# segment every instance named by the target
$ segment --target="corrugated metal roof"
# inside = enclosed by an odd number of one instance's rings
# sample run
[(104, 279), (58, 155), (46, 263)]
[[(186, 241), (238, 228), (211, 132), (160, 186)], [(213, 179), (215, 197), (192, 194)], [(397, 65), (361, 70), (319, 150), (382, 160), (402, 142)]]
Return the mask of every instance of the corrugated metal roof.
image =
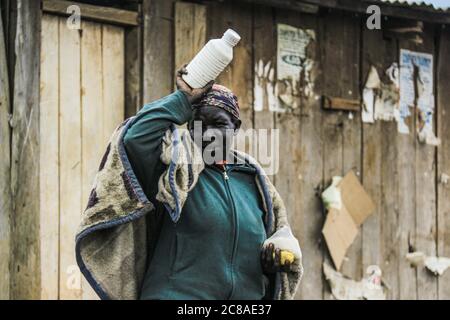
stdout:
[(450, 0), (420, 0), (422, 1), (414, 0), (379, 0), (379, 1), (396, 5), (402, 5), (411, 7), (426, 8), (442, 11), (446, 11), (450, 9)]

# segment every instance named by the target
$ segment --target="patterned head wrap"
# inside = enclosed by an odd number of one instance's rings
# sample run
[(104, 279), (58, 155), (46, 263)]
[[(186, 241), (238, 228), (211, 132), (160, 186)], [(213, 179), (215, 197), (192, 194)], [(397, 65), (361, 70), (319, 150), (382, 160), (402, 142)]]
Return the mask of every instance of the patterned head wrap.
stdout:
[(211, 89), (200, 101), (193, 105), (193, 108), (197, 108), (205, 106), (215, 106), (223, 109), (227, 111), (233, 115), (237, 119), (239, 119), (239, 110), (240, 110), (237, 98), (231, 90), (222, 85), (214, 84)]

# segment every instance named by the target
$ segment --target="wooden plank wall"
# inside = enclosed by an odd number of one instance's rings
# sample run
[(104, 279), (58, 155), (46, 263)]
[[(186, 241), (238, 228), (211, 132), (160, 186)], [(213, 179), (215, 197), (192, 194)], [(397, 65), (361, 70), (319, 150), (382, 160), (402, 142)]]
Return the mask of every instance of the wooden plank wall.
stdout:
[(164, 96), (170, 93), (173, 88), (174, 73), (177, 67), (174, 64), (174, 6), (175, 0), (142, 0), (142, 35), (142, 51), (143, 49), (142, 57), (143, 61), (142, 70), (142, 90), (143, 104), (147, 103)]
[(9, 123), (9, 119), (11, 111), (9, 89), (9, 83), (7, 59), (7, 44), (3, 24), (3, 20), (1, 12), (2, 6), (0, 3), (0, 153), (2, 156), (0, 159), (0, 257), (2, 257), (0, 261), (0, 299), (9, 299), (10, 295), (10, 273), (9, 269), (11, 249), (10, 248), (10, 236), (12, 205), (10, 178), (11, 161), (10, 156), (10, 146), (11, 132)]
[[(236, 49), (234, 61), (216, 81), (229, 87), (236, 93), (241, 103), (244, 128), (280, 129), (280, 165), (278, 173), (272, 177), (287, 206), (293, 230), (300, 240), (304, 254), (305, 276), (296, 299), (332, 299), (329, 287), (322, 275), (322, 263), (332, 263), (321, 233), (325, 215), (318, 195), (334, 175), (342, 175), (351, 170), (355, 171), (376, 204), (376, 211), (364, 224), (348, 252), (342, 268), (342, 274), (358, 280), (364, 276), (368, 266), (376, 264), (382, 268), (384, 281), (388, 287), (388, 299), (450, 299), (449, 273), (438, 279), (422, 268), (413, 268), (404, 258), (408, 252), (419, 250), (431, 255), (450, 256), (449, 183), (439, 182), (442, 174), (450, 174), (450, 133), (445, 123), (449, 122), (448, 85), (450, 69), (444, 61), (450, 50), (450, 33), (447, 29), (425, 24), (422, 44), (386, 35), (382, 30), (367, 30), (364, 16), (336, 10), (322, 9), (318, 15), (228, 1), (207, 3), (206, 8), (206, 40), (219, 37), (229, 27), (239, 32), (243, 39)], [(361, 91), (370, 67), (375, 66), (381, 77), (386, 77), (385, 70), (394, 62), (398, 62), (399, 48), (404, 48), (433, 54), (436, 72), (436, 126), (438, 135), (444, 142), (437, 148), (419, 143), (414, 133), (407, 135), (398, 134), (395, 122), (378, 121), (374, 124), (362, 123), (360, 114), (341, 111), (326, 111), (321, 108), (320, 96), (324, 95), (357, 100), (361, 99)], [(255, 111), (253, 107), (255, 100), (255, 83), (262, 80), (258, 65), (276, 67), (276, 28), (277, 22), (315, 31), (316, 39), (307, 51), (316, 64), (313, 70), (314, 94), (311, 98), (302, 98), (300, 110), (286, 113), (276, 113), (268, 111), (268, 96), (263, 96), (263, 111)], [(180, 65), (195, 53), (191, 42), (204, 23), (195, 18), (197, 10), (203, 10), (205, 5), (182, 2), (175, 5), (175, 65)], [(410, 117), (409, 124), (411, 132), (415, 132), (414, 118)], [(180, 39), (180, 29), (188, 35)], [(195, 48), (202, 46), (195, 42)]]
[(98, 164), (112, 132), (125, 116), (134, 114), (141, 102), (141, 76), (140, 27), (126, 27), (83, 21), (81, 31), (68, 28), (65, 18), (54, 15), (42, 15), (40, 1), (2, 0), (0, 10), (0, 146), (2, 155), (0, 165), (0, 298), (25, 299), (88, 299), (97, 297), (80, 273), (74, 256), (74, 236), (79, 224), (80, 215), (86, 203)]
[(59, 217), (58, 213), (59, 209), (59, 177), (58, 173), (59, 139), (59, 123), (58, 118), (59, 110), (58, 106), (59, 102), (58, 94), (59, 90), (59, 17), (44, 16), (42, 20), (41, 71), (40, 83), (42, 83), (40, 95), (40, 120), (46, 124), (40, 131), (41, 149), (39, 162), (42, 167), (40, 173), (40, 211), (41, 256), (45, 257), (41, 260), (41, 281), (46, 284), (41, 289), (41, 296), (45, 299), (54, 299), (58, 298), (59, 274)]
[[(11, 261), (0, 260), (0, 290), (10, 298), (95, 298), (74, 268), (73, 239), (79, 214), (86, 202), (92, 177), (103, 149), (96, 146), (104, 144), (117, 121), (125, 116), (134, 114), (134, 108), (172, 92), (175, 69), (189, 60), (208, 39), (220, 37), (228, 27), (235, 28), (242, 37), (233, 62), (217, 81), (231, 88), (239, 97), (244, 128), (278, 129), (280, 133), (280, 161), (278, 173), (271, 177), (286, 202), (292, 227), (303, 248), (305, 275), (296, 299), (331, 299), (330, 289), (322, 274), (322, 263), (331, 263), (321, 232), (325, 215), (319, 196), (322, 189), (329, 184), (333, 175), (342, 175), (350, 169), (355, 171), (376, 203), (376, 211), (364, 224), (343, 265), (342, 273), (359, 280), (369, 265), (377, 264), (381, 267), (390, 299), (450, 299), (450, 271), (438, 279), (422, 268), (414, 269), (404, 258), (409, 251), (422, 250), (428, 255), (450, 256), (450, 183), (444, 178), (450, 174), (449, 91), (450, 67), (446, 60), (450, 52), (450, 29), (426, 23), (424, 27), (424, 40), (421, 44), (384, 35), (383, 31), (366, 29), (364, 17), (352, 13), (323, 9), (316, 14), (279, 9), (235, 1), (195, 3), (155, 0), (142, 0), (142, 27), (124, 32), (117, 28), (83, 21), (83, 34), (67, 29), (59, 18), (47, 16), (42, 20), (38, 1), (18, 0), (17, 25), (13, 23), (5, 36), (9, 49), (9, 79), (15, 83), (10, 91), (15, 109), (9, 110), (2, 93), (0, 113), (2, 137), (11, 136), (11, 147), (1, 141), (2, 154), (11, 154), (11, 159), (3, 156), (0, 163), (2, 205), (0, 219), (12, 225), (0, 234), (0, 253), (9, 252)], [(399, 48), (433, 53), (435, 66), (436, 130), (443, 143), (437, 148), (418, 143), (415, 134), (398, 135), (395, 122), (361, 123), (360, 113), (322, 110), (321, 95), (358, 99), (370, 66), (375, 66), (382, 77), (387, 67), (398, 60)], [(279, 22), (314, 30), (316, 36), (307, 53), (316, 62), (312, 74), (315, 94), (309, 98), (301, 97), (299, 110), (282, 114), (269, 111), (267, 91), (262, 98), (262, 112), (254, 109), (256, 99), (255, 84), (267, 78), (268, 74), (260, 75), (259, 63), (276, 74), (276, 27)], [(8, 180), (11, 172), (12, 215), (8, 214), (8, 190), (3, 183)], [(5, 69), (2, 63), (2, 40), (0, 36), (0, 77), (3, 91)], [(130, 77), (125, 88), (110, 79), (123, 80), (125, 68)], [(411, 132), (415, 132), (414, 116), (408, 122)], [(17, 56), (11, 49), (15, 31)], [(8, 112), (12, 112), (11, 131), (8, 126)], [(114, 44), (125, 41), (128, 45), (123, 48)], [(119, 96), (112, 100), (111, 91)]]
[[(449, 182), (445, 183), (444, 174), (449, 175), (450, 169), (450, 139), (442, 139), (442, 143), (437, 152), (437, 178), (438, 182), (437, 193), (437, 253), (441, 256), (450, 256), (450, 186)], [(446, 60), (450, 53), (450, 27), (440, 29), (437, 35), (439, 42), (439, 48), (436, 49), (438, 57), (436, 64), (436, 69), (437, 75), (436, 79), (437, 83), (437, 103), (438, 107), (437, 114), (437, 132), (439, 137), (450, 137), (450, 128), (448, 124), (450, 120), (450, 113), (449, 109), (450, 99), (450, 91), (447, 86), (450, 78), (450, 67)], [(448, 272), (438, 279), (438, 297), (442, 299), (450, 299), (450, 274)]]
[(206, 8), (205, 6), (184, 2), (177, 2), (175, 5), (175, 34), (174, 65), (176, 69), (180, 68), (194, 57), (197, 52), (201, 49), (205, 42), (206, 36)]
[[(321, 41), (321, 67), (322, 74), (321, 78), (323, 87), (322, 93), (326, 96), (341, 97), (346, 99), (359, 100), (360, 96), (359, 84), (360, 74), (359, 70), (360, 56), (360, 17), (352, 13), (336, 11), (327, 11), (323, 17), (322, 32), (319, 32), (319, 41)], [(359, 114), (337, 111), (323, 111), (322, 116), (323, 122), (322, 127), (323, 159), (323, 178), (324, 186), (329, 184), (333, 176), (341, 176), (353, 169), (357, 176), (361, 176), (361, 122)], [(349, 249), (341, 271), (351, 278), (357, 279), (361, 278), (362, 260), (362, 238), (360, 233)], [(325, 299), (331, 298), (327, 285), (323, 286), (323, 294)], [(332, 264), (326, 249), (324, 255), (324, 263)]]
[(40, 187), (40, 181), (39, 162), (36, 158), (40, 151), (39, 142), (39, 78), (41, 23), (40, 1), (33, 1), (17, 0), (17, 26), (15, 42), (16, 57), (14, 73), (14, 83), (12, 124), (11, 161), (11, 183), (13, 199), (13, 213), (11, 221), (11, 254), (12, 264), (10, 270), (10, 298), (35, 299), (39, 298), (40, 288), (40, 235), (39, 231)]
[(112, 132), (125, 116), (125, 95), (124, 72), (125, 55), (124, 28), (92, 22), (82, 21), (81, 30), (67, 29), (65, 18), (44, 14), (42, 21), (41, 89), (40, 117), (41, 121), (40, 136), (40, 165), (41, 199), (40, 220), (41, 284), (41, 298), (46, 299), (93, 299), (97, 297), (80, 273), (75, 260), (74, 241), (81, 213), (85, 207), (97, 168)]

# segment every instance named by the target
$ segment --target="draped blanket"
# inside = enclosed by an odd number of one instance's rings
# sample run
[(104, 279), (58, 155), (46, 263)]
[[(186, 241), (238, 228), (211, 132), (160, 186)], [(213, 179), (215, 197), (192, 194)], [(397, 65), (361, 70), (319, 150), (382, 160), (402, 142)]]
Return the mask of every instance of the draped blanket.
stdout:
[[(76, 237), (76, 259), (82, 273), (92, 287), (101, 299), (138, 299), (147, 264), (148, 249), (156, 239), (147, 230), (158, 230), (158, 219), (154, 218), (154, 206), (147, 198), (143, 191), (127, 157), (123, 142), (124, 134), (135, 118), (132, 117), (120, 125), (112, 135), (98, 170), (86, 209), (82, 215), (81, 222)], [(193, 188), (204, 166), (201, 160), (201, 153), (188, 134), (180, 132), (173, 126), (166, 134), (163, 140), (161, 160), (167, 165), (167, 169), (160, 178), (157, 199), (164, 204), (173, 221), (178, 220), (189, 191)], [(274, 187), (257, 162), (246, 154), (234, 150), (235, 157), (254, 166), (257, 172), (256, 182), (263, 199), (264, 209), (266, 213), (265, 224), (268, 237), (281, 228), (289, 225), (283, 201)], [(294, 270), (288, 273), (282, 272), (277, 273), (275, 290), (273, 294), (274, 299), (293, 299), (303, 273), (302, 260), (297, 260), (294, 264)]]

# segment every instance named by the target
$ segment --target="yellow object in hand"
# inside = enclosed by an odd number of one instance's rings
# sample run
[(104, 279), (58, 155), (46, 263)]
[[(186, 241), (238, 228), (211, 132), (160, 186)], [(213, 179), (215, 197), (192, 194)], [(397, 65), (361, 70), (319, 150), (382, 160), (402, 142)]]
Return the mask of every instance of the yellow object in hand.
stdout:
[[(285, 265), (287, 261), (288, 262), (291, 264), (293, 263), (295, 258), (294, 254), (289, 251), (285, 250), (281, 250), (280, 255), (281, 265)], [(275, 259), (275, 251), (273, 254), (273, 258)]]

